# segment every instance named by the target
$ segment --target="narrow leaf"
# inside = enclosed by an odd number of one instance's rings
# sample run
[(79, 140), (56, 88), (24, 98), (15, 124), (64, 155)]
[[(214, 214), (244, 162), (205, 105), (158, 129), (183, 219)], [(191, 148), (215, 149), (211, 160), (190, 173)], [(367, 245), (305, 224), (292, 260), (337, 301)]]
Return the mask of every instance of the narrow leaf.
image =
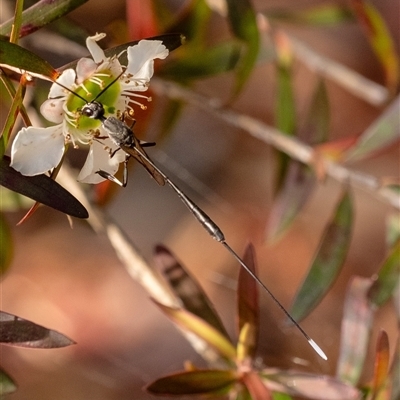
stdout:
[(185, 371), (160, 378), (147, 386), (146, 390), (152, 394), (170, 396), (197, 395), (211, 395), (216, 393), (220, 395), (228, 393), (237, 380), (237, 377), (235, 371), (229, 370), (197, 370), (193, 371)]
[[(283, 235), (292, 224), (294, 220), (306, 203), (313, 190), (316, 180), (314, 173), (305, 165), (292, 159), (289, 163), (285, 178), (280, 190), (275, 199), (271, 209), (266, 230), (266, 238), (270, 242), (279, 238)], [(329, 131), (329, 105), (326, 87), (323, 81), (320, 81), (317, 86), (313, 94), (305, 123), (298, 132), (298, 137), (307, 143), (313, 145), (323, 142), (327, 139)]]
[(13, 392), (17, 390), (17, 386), (11, 377), (1, 368), (0, 369), (0, 396), (3, 396)]
[(348, 152), (346, 156), (346, 161), (356, 161), (371, 156), (400, 140), (400, 120), (399, 116), (400, 104), (400, 96), (398, 96), (387, 108), (380, 117), (369, 126), (358, 139), (356, 143)]
[(368, 299), (377, 306), (382, 306), (391, 298), (396, 287), (399, 283), (400, 275), (400, 238), (397, 243), (396, 242), (389, 254), (383, 263), (376, 279), (368, 292)]
[(342, 320), (340, 349), (340, 353), (337, 368), (337, 377), (341, 380), (356, 385), (360, 378), (367, 352), (373, 316), (373, 308), (367, 298), (367, 294), (372, 282), (368, 279), (359, 277), (355, 277), (352, 281), (346, 295), (344, 307), (344, 315)]
[(358, 389), (348, 384), (344, 383), (338, 379), (327, 375), (315, 374), (293, 371), (281, 371), (274, 369), (267, 369), (260, 374), (265, 379), (265, 383), (270, 389), (298, 397), (316, 400), (361, 400), (361, 394)]
[(0, 343), (22, 347), (41, 348), (56, 348), (68, 346), (76, 343), (64, 335), (53, 330), (48, 329), (29, 321), (8, 313), (0, 311)]
[(31, 75), (47, 80), (54, 81), (59, 74), (48, 62), (35, 54), (20, 46), (6, 41), (0, 40), (0, 66), (10, 69), (19, 73), (27, 72)]
[(7, 156), (0, 160), (0, 185), (31, 198), (39, 202), (64, 213), (79, 218), (88, 218), (88, 212), (80, 202), (66, 190), (56, 182), (45, 175), (25, 176), (21, 174), (9, 166), (10, 160)]
[[(88, 1), (89, 0), (54, 0), (50, 1), (46, 0), (40, 0), (26, 10), (22, 14), (22, 26), (19, 33), (19, 37), (23, 37), (34, 32), (42, 27), (59, 18), (67, 14)], [(0, 35), (9, 36), (11, 31), (14, 20), (10, 19), (0, 25)]]
[(295, 134), (296, 124), (295, 104), (292, 83), (292, 64), (293, 56), (289, 41), (286, 35), (279, 31), (275, 36), (275, 40), (277, 56), (277, 96), (275, 116), (275, 126), (281, 131), (289, 135)]
[(350, 193), (346, 190), (341, 199), (335, 211), (333, 218), (329, 223), (324, 232), (310, 269), (294, 300), (290, 313), (296, 320), (300, 320), (307, 316), (312, 310), (323, 298), (339, 274), (344, 262), (350, 242), (351, 236), (351, 229), (353, 221), (353, 208)]
[(14, 127), (25, 95), (27, 79), (25, 74), (21, 76), (20, 82), (17, 89), (7, 116), (6, 122), (5, 122), (2, 135), (0, 139), (2, 143), (0, 147), (0, 158), (4, 157), (4, 152), (7, 147), (10, 136)]
[(396, 90), (399, 80), (399, 56), (396, 50), (395, 44), (384, 20), (379, 12), (373, 4), (367, 0), (352, 0), (351, 3), (355, 12), (355, 14), (360, 24), (363, 28), (369, 41), (371, 46), (384, 69), (387, 87), (393, 92)]
[[(238, 330), (241, 334), (238, 346), (238, 357), (242, 359), (248, 357), (252, 358), (255, 354), (258, 339), (259, 323), (259, 303), (257, 283), (244, 268), (239, 268), (239, 274), (237, 296)], [(254, 246), (250, 244), (246, 247), (245, 253), (243, 257), (243, 261), (254, 274), (257, 275), (257, 271)], [(247, 326), (246, 331), (242, 331), (245, 326)], [(246, 332), (247, 333), (242, 336), (242, 332)]]
[(374, 400), (377, 398), (378, 394), (383, 387), (385, 383), (388, 376), (389, 368), (390, 351), (389, 350), (389, 341), (388, 336), (386, 332), (382, 330), (379, 335), (377, 342), (374, 367), (374, 372), (372, 388), (372, 400)]
[(256, 19), (256, 15), (249, 0), (227, 0), (228, 13), (228, 17), (231, 29), (235, 36), (244, 43), (244, 47), (240, 62), (236, 71), (236, 83), (234, 91), (234, 95), (237, 95), (244, 86), (248, 79), (252, 71), (257, 60), (259, 49), (259, 33)]
[(157, 245), (155, 252), (154, 261), (168, 281), (175, 293), (181, 300), (185, 309), (195, 315), (202, 319), (219, 331), (223, 335), (229, 339), (229, 336), (224, 327), (212, 304), (199, 284), (183, 265), (177, 261), (177, 260), (169, 250), (163, 246)]
[(13, 242), (12, 238), (11, 231), (3, 213), (0, 211), (0, 274), (3, 275), (8, 269), (11, 263), (13, 252)]
[(236, 356), (236, 350), (229, 340), (217, 330), (199, 317), (183, 309), (172, 308), (157, 302), (153, 300), (163, 313), (167, 315), (172, 321), (185, 330), (198, 336), (212, 347), (223, 357), (228, 360), (234, 360)]

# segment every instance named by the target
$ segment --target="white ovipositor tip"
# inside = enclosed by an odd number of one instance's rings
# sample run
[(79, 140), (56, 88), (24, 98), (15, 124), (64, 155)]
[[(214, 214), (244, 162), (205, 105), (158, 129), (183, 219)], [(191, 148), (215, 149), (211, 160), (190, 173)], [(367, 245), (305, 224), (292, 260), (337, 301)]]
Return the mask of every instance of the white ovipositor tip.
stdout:
[(322, 358), (325, 360), (327, 360), (328, 359), (326, 355), (320, 347), (311, 339), (309, 339), (309, 343), (313, 348), (320, 356)]

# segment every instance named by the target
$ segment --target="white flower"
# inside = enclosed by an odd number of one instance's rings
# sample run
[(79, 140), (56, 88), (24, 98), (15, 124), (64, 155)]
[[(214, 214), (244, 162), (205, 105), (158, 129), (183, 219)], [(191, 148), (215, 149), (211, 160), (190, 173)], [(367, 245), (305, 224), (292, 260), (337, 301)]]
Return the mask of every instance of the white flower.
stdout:
[[(87, 183), (98, 183), (105, 179), (95, 172), (102, 170), (114, 175), (125, 156), (122, 150), (109, 157), (117, 148), (101, 125), (101, 121), (83, 116), (79, 111), (85, 104), (95, 99), (103, 104), (106, 117), (113, 115), (117, 117), (122, 115), (126, 109), (131, 110), (130, 102), (144, 107), (140, 102), (134, 101), (128, 96), (137, 96), (150, 100), (146, 97), (135, 93), (146, 91), (154, 71), (154, 59), (158, 58), (163, 59), (168, 55), (168, 51), (161, 41), (153, 40), (142, 40), (136, 45), (127, 48), (127, 67), (121, 65), (117, 56), (108, 58), (96, 42), (104, 38), (106, 34), (98, 34), (87, 39), (86, 43), (92, 58), (83, 58), (78, 61), (76, 69), (66, 69), (51, 87), (48, 98), (41, 106), (41, 112), (44, 117), (57, 125), (45, 128), (28, 127), (20, 130), (13, 141), (11, 152), (11, 166), (24, 175), (30, 176), (44, 173), (58, 165), (64, 153), (65, 146), (71, 142), (75, 148), (79, 143), (91, 145), (87, 159), (77, 179)], [(97, 98), (104, 88), (108, 88)]]

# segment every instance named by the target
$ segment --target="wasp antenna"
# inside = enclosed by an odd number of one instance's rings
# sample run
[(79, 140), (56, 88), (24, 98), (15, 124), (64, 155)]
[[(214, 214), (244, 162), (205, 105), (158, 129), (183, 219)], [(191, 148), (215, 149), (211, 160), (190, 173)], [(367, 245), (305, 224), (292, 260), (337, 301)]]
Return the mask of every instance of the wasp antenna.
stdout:
[(125, 70), (124, 70), (113, 80), (103, 89), (97, 95), (91, 102), (93, 102), (95, 101), (110, 87), (124, 74)]
[(63, 88), (69, 92), (82, 100), (87, 104), (88, 104), (88, 101), (83, 97), (69, 88), (62, 84), (56, 81), (53, 82), (55, 83)]

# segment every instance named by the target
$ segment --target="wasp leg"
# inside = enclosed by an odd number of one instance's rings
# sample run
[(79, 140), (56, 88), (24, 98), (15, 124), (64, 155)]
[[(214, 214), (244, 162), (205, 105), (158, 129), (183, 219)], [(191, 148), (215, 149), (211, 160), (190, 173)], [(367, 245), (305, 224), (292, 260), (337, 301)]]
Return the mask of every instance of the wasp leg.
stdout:
[(128, 170), (127, 166), (130, 156), (131, 155), (127, 154), (124, 163), (123, 178), (122, 182), (117, 178), (113, 175), (103, 170), (96, 171), (97, 175), (98, 174), (105, 179), (117, 184), (122, 187), (126, 187), (126, 186), (128, 182)]

